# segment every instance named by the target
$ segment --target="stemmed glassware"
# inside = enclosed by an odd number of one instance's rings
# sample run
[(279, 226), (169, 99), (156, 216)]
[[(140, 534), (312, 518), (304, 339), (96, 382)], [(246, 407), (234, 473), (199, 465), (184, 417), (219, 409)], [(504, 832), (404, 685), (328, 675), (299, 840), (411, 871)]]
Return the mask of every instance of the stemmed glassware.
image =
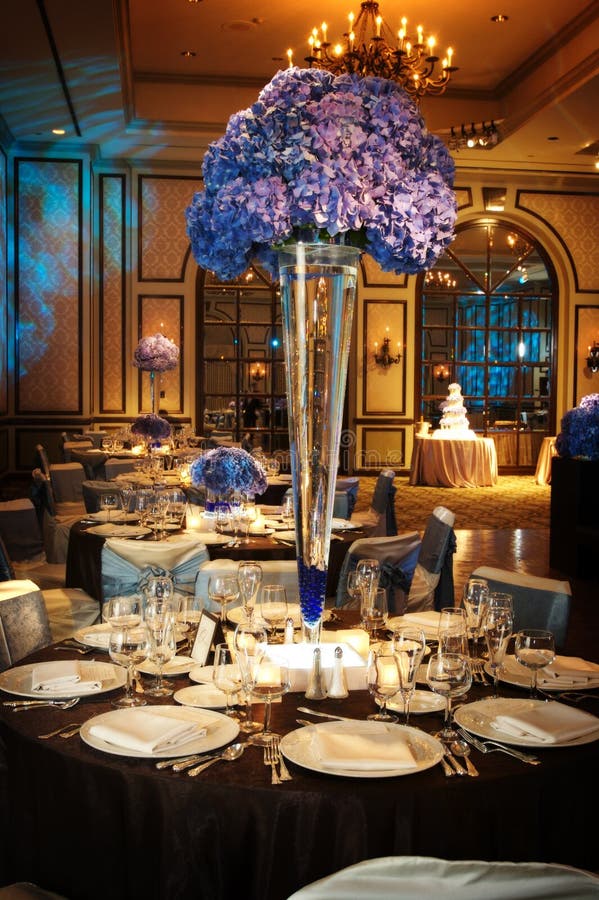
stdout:
[(379, 628), (383, 628), (387, 621), (388, 611), (387, 591), (383, 588), (376, 587), (363, 592), (361, 600), (361, 619), (362, 625), (369, 633), (371, 642), (375, 642), (379, 640)]
[(239, 664), (245, 698), (246, 710), (245, 718), (240, 722), (240, 730), (250, 735), (249, 740), (253, 740), (252, 735), (262, 730), (262, 725), (258, 722), (254, 721), (252, 715), (252, 694), (257, 666), (266, 651), (267, 645), (267, 633), (264, 627), (252, 621), (240, 623), (235, 630), (233, 644), (237, 663)]
[(245, 543), (250, 544), (250, 538), (249, 536), (251, 525), (256, 521), (257, 515), (255, 503), (246, 503), (243, 504), (242, 513), (242, 520), (245, 525)]
[(169, 505), (169, 498), (167, 494), (157, 492), (152, 499), (150, 507), (150, 514), (149, 523), (153, 533), (153, 540), (159, 540), (165, 537), (165, 527), (166, 517)]
[(181, 597), (177, 619), (185, 628), (185, 637), (187, 644), (189, 655), (193, 649), (204, 605), (202, 596), (187, 594)]
[(346, 591), (350, 601), (348, 607), (353, 609), (361, 607), (361, 598), (362, 594), (358, 572), (357, 574), (356, 570), (348, 572), (346, 584)]
[(235, 660), (230, 647), (225, 643), (219, 643), (215, 648), (213, 670), (213, 680), (216, 688), (225, 694), (226, 702), (225, 714), (232, 718), (239, 719), (238, 714), (231, 704), (231, 698), (236, 696), (242, 688), (242, 681), (239, 665)]
[(443, 730), (435, 736), (440, 740), (447, 743), (457, 740), (459, 736), (453, 726), (452, 699), (467, 693), (471, 686), (472, 674), (469, 659), (461, 654), (438, 652), (431, 655), (427, 668), (427, 682), (432, 691), (446, 698), (446, 705)]
[(184, 524), (187, 506), (187, 501), (186, 496), (183, 491), (174, 490), (167, 493), (168, 505), (166, 513), (166, 525), (172, 528), (181, 529)]
[(142, 527), (147, 527), (148, 521), (150, 514), (151, 504), (153, 497), (153, 491), (147, 490), (138, 490), (136, 496), (136, 511), (139, 518), (139, 522)]
[(290, 690), (290, 675), (288, 666), (278, 659), (275, 663), (263, 655), (255, 664), (253, 681), (252, 694), (264, 703), (264, 721), (262, 731), (249, 737), (248, 742), (262, 746), (270, 745), (272, 739), (281, 736), (271, 730), (271, 722), (272, 700), (281, 697)]
[(487, 646), (489, 662), (494, 681), (494, 698), (498, 697), (498, 689), (499, 673), (501, 669), (512, 633), (513, 625), (512, 598), (508, 594), (491, 593), (489, 599), (486, 611), (483, 618), (482, 628)]
[(119, 509), (120, 503), (120, 497), (118, 493), (107, 492), (100, 495), (100, 509), (106, 513), (106, 521), (111, 522), (111, 514)]
[(283, 499), (281, 513), (282, 520), (288, 529), (292, 529), (294, 525), (294, 508), (293, 497), (290, 495), (285, 495)]
[(553, 633), (547, 630), (535, 629), (523, 629), (516, 634), (514, 649), (514, 653), (518, 662), (531, 670), (530, 696), (536, 700), (538, 696), (537, 687), (538, 671), (551, 663), (555, 656), (555, 643)]
[(143, 618), (143, 602), (141, 596), (133, 593), (132, 595), (116, 596), (109, 599), (104, 605), (102, 612), (104, 620), (113, 628), (131, 628), (140, 624)]
[(123, 696), (111, 702), (113, 706), (129, 708), (146, 705), (146, 699), (133, 694), (133, 678), (136, 667), (148, 657), (150, 650), (148, 632), (144, 622), (139, 621), (133, 625), (120, 624), (112, 625), (109, 637), (109, 655), (113, 662), (126, 668), (127, 676)]
[(438, 631), (438, 652), (458, 653), (465, 656), (469, 655), (468, 649), (467, 630), (467, 622), (465, 610), (460, 607), (444, 607), (440, 612)]
[(360, 603), (362, 626), (368, 630), (365, 620), (365, 614), (373, 605), (375, 592), (377, 588), (380, 575), (380, 565), (377, 559), (365, 558), (358, 561), (355, 572), (358, 588), (360, 592)]
[(380, 707), (378, 712), (368, 715), (369, 720), (392, 722), (398, 722), (398, 717), (387, 712), (387, 702), (400, 691), (400, 676), (396, 657), (390, 649), (372, 649), (369, 654), (367, 675), (369, 692), (374, 696)]
[(239, 594), (244, 614), (248, 622), (252, 622), (256, 598), (262, 581), (263, 572), (262, 568), (259, 564), (247, 561), (242, 561), (239, 565), (237, 575)]
[(225, 626), (227, 615), (226, 609), (228, 604), (234, 602), (239, 598), (240, 590), (237, 574), (227, 574), (225, 575), (216, 575), (210, 576), (208, 583), (208, 595), (210, 600), (219, 604), (221, 608), (220, 615), (221, 623)]
[(171, 660), (176, 654), (176, 625), (174, 608), (171, 599), (155, 596), (146, 604), (145, 617), (149, 638), (149, 657), (156, 667), (157, 671), (155, 683), (151, 687), (146, 689), (146, 693), (155, 697), (167, 697), (173, 695), (173, 690), (163, 682), (163, 670), (164, 664)]
[(394, 631), (392, 638), (392, 649), (397, 663), (399, 674), (399, 690), (403, 700), (405, 719), (405, 725), (409, 724), (410, 703), (414, 693), (417, 673), (423, 658), (426, 647), (424, 632), (411, 626), (404, 626)]
[(260, 607), (262, 618), (270, 629), (270, 643), (282, 642), (282, 637), (277, 640), (277, 627), (281, 628), (284, 626), (287, 615), (288, 605), (285, 587), (280, 584), (267, 584), (262, 587)]
[(478, 660), (482, 659), (479, 649), (479, 643), (482, 627), (482, 622), (488, 605), (489, 593), (488, 582), (484, 579), (470, 578), (463, 588), (463, 603), (466, 615), (468, 635), (472, 646), (472, 660)]

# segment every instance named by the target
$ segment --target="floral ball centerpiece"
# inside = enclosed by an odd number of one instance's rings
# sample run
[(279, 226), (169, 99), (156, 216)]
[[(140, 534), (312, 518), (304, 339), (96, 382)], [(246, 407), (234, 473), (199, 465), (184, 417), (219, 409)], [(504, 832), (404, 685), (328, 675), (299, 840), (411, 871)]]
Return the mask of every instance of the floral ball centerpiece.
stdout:
[(568, 411), (561, 420), (561, 431), (556, 440), (556, 450), (561, 457), (579, 458), (593, 460), (599, 460), (599, 394), (588, 394), (582, 398), (578, 406)]
[(135, 349), (133, 356), (133, 365), (143, 371), (162, 373), (176, 368), (179, 361), (180, 350), (176, 345), (162, 334), (158, 333), (154, 335), (142, 338)]
[(172, 429), (170, 423), (163, 418), (152, 413), (139, 416), (133, 422), (130, 429), (132, 434), (140, 436), (148, 443), (159, 442), (163, 440), (167, 440), (171, 437)]
[(205, 453), (193, 462), (191, 468), (191, 479), (194, 486), (204, 485), (207, 490), (217, 495), (225, 495), (231, 491), (236, 491), (251, 494), (261, 494), (266, 490), (267, 484), (266, 474), (261, 464), (246, 451), (240, 448), (217, 447)]

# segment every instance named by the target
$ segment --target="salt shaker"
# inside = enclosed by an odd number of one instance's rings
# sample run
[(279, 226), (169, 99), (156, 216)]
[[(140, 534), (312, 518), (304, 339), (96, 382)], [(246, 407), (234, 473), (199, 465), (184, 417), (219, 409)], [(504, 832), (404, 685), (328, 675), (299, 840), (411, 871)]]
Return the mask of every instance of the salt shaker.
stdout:
[(313, 660), (312, 669), (305, 695), (306, 699), (318, 700), (326, 698), (327, 694), (321, 666), (321, 651), (319, 647), (316, 647), (313, 652)]
[(343, 662), (343, 647), (337, 646), (334, 652), (334, 662), (331, 679), (328, 691), (328, 696), (332, 698), (345, 698), (349, 695)]
[(284, 644), (294, 644), (294, 622), (293, 617), (289, 616), (286, 620), (284, 634)]

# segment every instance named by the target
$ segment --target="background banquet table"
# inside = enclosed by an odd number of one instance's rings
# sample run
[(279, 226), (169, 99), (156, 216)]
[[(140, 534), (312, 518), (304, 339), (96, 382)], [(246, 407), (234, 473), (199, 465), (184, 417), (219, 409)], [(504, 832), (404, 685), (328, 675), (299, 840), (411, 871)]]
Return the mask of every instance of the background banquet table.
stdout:
[[(534, 767), (502, 754), (472, 754), (481, 777), (445, 779), (440, 766), (416, 774), (390, 778), (343, 778), (307, 770), (288, 763), (294, 780), (273, 787), (260, 750), (251, 746), (237, 762), (216, 764), (196, 778), (155, 769), (153, 761), (102, 754), (78, 739), (40, 741), (36, 736), (66, 722), (79, 722), (111, 708), (108, 696), (86, 700), (73, 710), (42, 709), (16, 715), (0, 705), (0, 733), (7, 747), (11, 828), (4, 836), (10, 861), (6, 879), (31, 880), (74, 900), (120, 900), (143, 896), (147, 900), (207, 900), (282, 900), (301, 886), (358, 861), (381, 856), (411, 854), (445, 858), (556, 862), (597, 870), (595, 809), (590, 799), (599, 786), (596, 743), (569, 748), (535, 750), (543, 764)], [(362, 718), (373, 710), (372, 699), (362, 690), (343, 700), (307, 704), (316, 709)], [(273, 707), (273, 726), (284, 734), (296, 728), (297, 706), (306, 704), (303, 694), (290, 694)], [(413, 716), (412, 723), (431, 733), (440, 727), (441, 713)], [(473, 701), (489, 694), (479, 685), (469, 693)], [(522, 692), (505, 685), (501, 694), (522, 696)], [(46, 659), (57, 656), (49, 649), (31, 658)], [(173, 680), (178, 687), (188, 683), (184, 677)], [(254, 705), (257, 718), (263, 714), (260, 704)]]
[(535, 482), (540, 485), (547, 485), (551, 483), (551, 473), (552, 459), (557, 453), (555, 448), (556, 436), (549, 436), (544, 438), (539, 453), (535, 473)]
[(480, 438), (465, 440), (436, 438), (429, 436), (415, 436), (411, 464), (409, 483), (413, 485), (422, 485), (452, 487), (476, 487), (491, 486), (497, 482), (497, 458), (494, 441), (490, 438)]

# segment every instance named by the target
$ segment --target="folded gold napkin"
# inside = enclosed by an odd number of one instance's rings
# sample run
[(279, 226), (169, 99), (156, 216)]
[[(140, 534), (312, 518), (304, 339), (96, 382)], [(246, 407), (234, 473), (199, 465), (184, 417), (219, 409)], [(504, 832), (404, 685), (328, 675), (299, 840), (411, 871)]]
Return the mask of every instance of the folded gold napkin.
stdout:
[(344, 727), (320, 729), (316, 731), (313, 740), (314, 753), (325, 768), (361, 771), (387, 771), (391, 769), (408, 768), (415, 766), (415, 759), (409, 745), (396, 733), (389, 732), (384, 723), (368, 723), (367, 727), (352, 723), (351, 728)]
[(147, 753), (153, 753), (176, 747), (198, 738), (204, 737), (207, 733), (207, 727), (196, 717), (191, 718), (185, 715), (185, 710), (172, 710), (177, 715), (165, 714), (171, 710), (153, 711), (142, 709), (129, 709), (126, 716), (121, 716), (111, 724), (100, 722), (91, 726), (89, 732), (93, 736), (122, 748)]
[(537, 741), (541, 743), (561, 743), (573, 740), (596, 731), (599, 738), (599, 718), (588, 713), (556, 702), (546, 702), (510, 715), (497, 715), (493, 721), (493, 727), (509, 735)]
[(599, 664), (593, 663), (577, 657), (556, 656), (551, 664), (539, 672), (538, 680), (539, 686), (585, 687), (599, 684)]
[[(90, 668), (75, 660), (43, 663), (33, 669), (31, 677), (32, 681), (32, 691), (42, 693), (63, 694), (67, 696), (74, 696), (79, 692), (89, 693), (100, 690), (102, 686), (102, 681), (94, 667)], [(111, 674), (113, 675), (113, 669), (110, 665)]]

